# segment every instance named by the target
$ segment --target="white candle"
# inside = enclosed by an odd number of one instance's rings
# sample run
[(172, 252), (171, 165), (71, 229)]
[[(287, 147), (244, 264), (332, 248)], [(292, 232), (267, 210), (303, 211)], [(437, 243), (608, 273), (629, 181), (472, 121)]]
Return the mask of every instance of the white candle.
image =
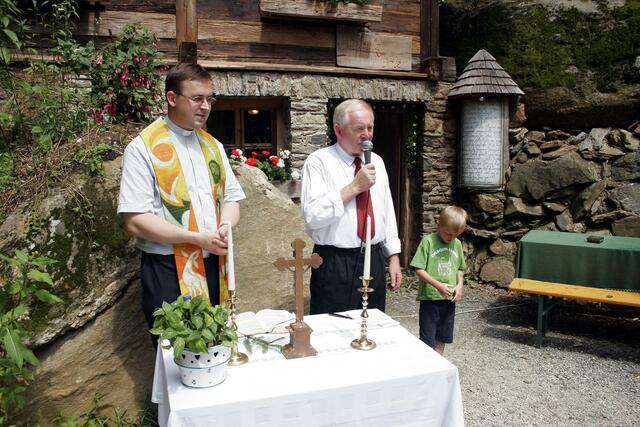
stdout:
[(230, 222), (226, 223), (228, 231), (227, 235), (228, 245), (228, 251), (226, 260), (227, 264), (227, 285), (229, 291), (235, 291), (235, 282), (234, 259), (233, 237), (232, 230), (232, 226)]
[(366, 279), (370, 277), (370, 272), (371, 250), (371, 231), (370, 218), (371, 217), (367, 216), (366, 227), (366, 237), (365, 250), (364, 263), (363, 278)]

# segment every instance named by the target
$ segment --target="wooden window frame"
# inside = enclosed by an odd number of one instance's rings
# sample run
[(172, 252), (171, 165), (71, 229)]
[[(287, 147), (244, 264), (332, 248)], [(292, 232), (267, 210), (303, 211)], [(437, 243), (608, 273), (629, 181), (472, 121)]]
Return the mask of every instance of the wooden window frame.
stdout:
[(223, 141), (226, 150), (238, 148), (246, 152), (255, 149), (245, 144), (244, 138), (244, 113), (249, 110), (254, 109), (271, 112), (271, 138), (272, 144), (269, 150), (276, 154), (281, 150), (285, 148), (285, 140), (284, 136), (285, 128), (285, 114), (287, 107), (287, 99), (274, 97), (270, 98), (254, 97), (217, 97), (216, 103), (213, 105), (212, 112), (234, 110), (236, 124), (234, 135), (234, 141)]

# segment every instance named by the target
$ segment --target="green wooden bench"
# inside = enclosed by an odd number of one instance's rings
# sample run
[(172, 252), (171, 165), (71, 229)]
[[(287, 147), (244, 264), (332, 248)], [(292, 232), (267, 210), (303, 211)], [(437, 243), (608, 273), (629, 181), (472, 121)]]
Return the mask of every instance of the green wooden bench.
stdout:
[(548, 315), (552, 308), (559, 302), (561, 298), (585, 301), (636, 307), (640, 307), (640, 292), (633, 292), (618, 290), (614, 290), (542, 281), (520, 278), (515, 278), (510, 285), (508, 290), (530, 294), (538, 295), (537, 334), (536, 347), (542, 347), (546, 331), (547, 325)]

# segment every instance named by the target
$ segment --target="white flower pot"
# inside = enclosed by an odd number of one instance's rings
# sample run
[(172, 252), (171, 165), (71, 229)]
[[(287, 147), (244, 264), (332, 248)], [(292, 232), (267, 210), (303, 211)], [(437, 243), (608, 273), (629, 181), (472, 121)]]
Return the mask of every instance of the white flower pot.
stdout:
[(175, 362), (178, 365), (182, 382), (185, 386), (198, 388), (211, 387), (222, 383), (226, 378), (227, 365), (230, 358), (231, 352), (230, 348), (222, 345), (208, 348), (208, 353), (194, 353), (186, 349), (183, 352), (182, 357)]

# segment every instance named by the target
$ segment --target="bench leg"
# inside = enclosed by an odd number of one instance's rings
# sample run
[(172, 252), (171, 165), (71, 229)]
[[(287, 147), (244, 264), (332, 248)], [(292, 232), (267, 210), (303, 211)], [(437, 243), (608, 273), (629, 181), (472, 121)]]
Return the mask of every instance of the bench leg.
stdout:
[(538, 305), (537, 328), (537, 334), (536, 347), (541, 348), (543, 344), (544, 337), (546, 332), (546, 314), (544, 310), (544, 305), (546, 297), (542, 295), (538, 295)]

